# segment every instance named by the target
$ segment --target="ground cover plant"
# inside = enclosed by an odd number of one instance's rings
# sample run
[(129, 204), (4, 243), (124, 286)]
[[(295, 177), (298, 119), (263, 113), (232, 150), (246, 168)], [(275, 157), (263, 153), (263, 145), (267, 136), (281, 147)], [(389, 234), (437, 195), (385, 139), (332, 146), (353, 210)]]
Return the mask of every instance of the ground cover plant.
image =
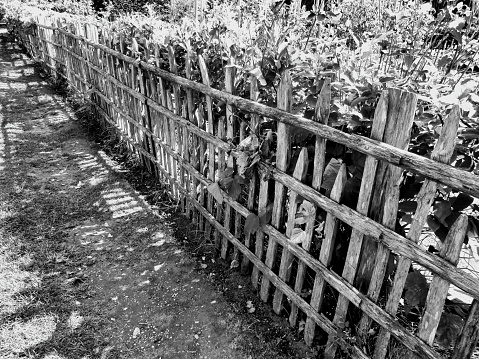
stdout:
[[(307, 11), (298, 3), (243, 1), (238, 6), (213, 0), (199, 17), (166, 16), (150, 6), (138, 14), (124, 14), (108, 7), (101, 17), (91, 19), (114, 35), (113, 42), (125, 43), (131, 55), (150, 62), (147, 43), (159, 44), (164, 56), (158, 66), (168, 69), (167, 49), (169, 45), (175, 49), (179, 73), (185, 75), (184, 61), (180, 54), (189, 51), (204, 58), (211, 76), (211, 86), (220, 89), (225, 89), (224, 67), (236, 67), (235, 93), (250, 98), (251, 94), (247, 80), (253, 75), (259, 82), (257, 97), (259, 102), (275, 106), (279, 80), (286, 69), (293, 78), (293, 112), (310, 119), (325, 77), (331, 80), (332, 101), (329, 118), (329, 125), (347, 132), (368, 136), (379, 96), (386, 87), (399, 87), (419, 94), (419, 104), (411, 134), (409, 151), (429, 157), (442, 128), (443, 123), (454, 104), (459, 104), (461, 109), (461, 124), (451, 165), (478, 174), (479, 138), (478, 120), (479, 116), (478, 78), (477, 69), (478, 37), (477, 5), (460, 3), (450, 5), (439, 12), (426, 2), (394, 2), (378, 5), (377, 1), (367, 0), (360, 3), (345, 0), (328, 6), (328, 10), (314, 7)], [(474, 261), (477, 255), (478, 222), (478, 204), (467, 194), (454, 192), (443, 186), (438, 190), (433, 209), (428, 218), (427, 248), (433, 252), (438, 250), (452, 224), (462, 212), (469, 216), (468, 240)], [(235, 138), (228, 139), (244, 154), (244, 172), (226, 168), (219, 176), (219, 185), (244, 203), (244, 177), (249, 177), (246, 168), (260, 158), (275, 163), (275, 122), (264, 121), (244, 143)], [(327, 163), (322, 191), (330, 190), (341, 164), (346, 163), (348, 171), (347, 190), (347, 205), (355, 209), (365, 156), (340, 145), (329, 143), (327, 147)], [(424, 179), (411, 173), (403, 173), (397, 230), (406, 234), (417, 204), (417, 196)], [(409, 304), (420, 309), (427, 293), (427, 281), (422, 271), (417, 270), (405, 287), (417, 289)], [(306, 131), (296, 131), (292, 140), (293, 160), (287, 172), (291, 175), (302, 146), (314, 146), (314, 137)], [(297, 231), (292, 240), (300, 241), (308, 209), (306, 204), (298, 212)], [(6, 7), (7, 17), (19, 20), (28, 27), (28, 18), (17, 19), (25, 6), (12, 4)], [(318, 213), (317, 232), (312, 251), (319, 251), (324, 214)], [(462, 308), (450, 305), (451, 316), (446, 315), (442, 328), (450, 326)], [(255, 232), (261, 225), (261, 218), (250, 217), (244, 231)], [(227, 106), (223, 103), (214, 103), (215, 118), (225, 116)], [(447, 346), (453, 341), (449, 334), (439, 335), (439, 342)], [(201, 80), (200, 68), (193, 68), (192, 79)], [(248, 114), (235, 114), (246, 123)], [(395, 262), (393, 257), (389, 274), (393, 275)], [(404, 316), (412, 321), (409, 310), (404, 310)], [(345, 242), (349, 228), (343, 228)], [(308, 173), (307, 183), (312, 181), (312, 173)], [(337, 241), (339, 257), (341, 242)], [(88, 11), (81, 16), (93, 16)]]

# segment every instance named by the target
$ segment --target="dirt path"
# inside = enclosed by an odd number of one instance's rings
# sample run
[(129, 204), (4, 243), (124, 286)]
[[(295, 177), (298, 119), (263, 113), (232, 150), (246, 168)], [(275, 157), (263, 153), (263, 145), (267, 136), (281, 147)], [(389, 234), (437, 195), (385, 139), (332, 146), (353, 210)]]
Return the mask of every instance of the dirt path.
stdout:
[[(35, 69), (31, 61), (6, 39), (4, 32), (0, 38), (0, 358), (204, 358), (306, 358), (313, 354), (306, 350), (279, 323), (270, 323), (268, 315), (248, 317), (248, 309), (242, 301), (249, 298), (254, 302), (258, 299), (235, 281), (227, 280), (222, 292), (211, 280), (212, 258), (189, 256), (174, 238), (165, 216), (160, 216), (149, 207), (127, 182), (116, 164), (94, 145), (84, 132), (74, 114), (52, 90)], [(267, 333), (272, 331), (279, 336), (268, 342)]]

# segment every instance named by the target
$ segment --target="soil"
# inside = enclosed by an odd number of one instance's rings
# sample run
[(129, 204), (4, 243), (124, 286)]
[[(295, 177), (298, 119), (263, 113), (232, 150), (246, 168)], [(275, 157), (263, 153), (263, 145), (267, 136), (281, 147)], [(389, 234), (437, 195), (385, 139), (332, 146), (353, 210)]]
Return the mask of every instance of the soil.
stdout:
[(302, 344), (301, 333), (288, 328), (285, 319), (274, 315), (249, 287), (249, 278), (217, 259), (214, 249), (185, 217), (178, 214), (176, 205), (167, 199), (166, 190), (155, 179), (143, 172), (117, 141), (87, 116), (88, 109), (55, 91), (48, 79), (3, 31), (0, 37), (0, 358), (164, 358), (312, 358), (318, 356), (318, 348), (311, 349)]

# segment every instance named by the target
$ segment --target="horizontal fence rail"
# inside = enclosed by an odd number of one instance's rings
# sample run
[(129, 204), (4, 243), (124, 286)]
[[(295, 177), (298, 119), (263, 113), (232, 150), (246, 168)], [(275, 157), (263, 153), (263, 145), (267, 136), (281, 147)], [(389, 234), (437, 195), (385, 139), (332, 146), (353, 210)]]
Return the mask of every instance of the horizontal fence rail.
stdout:
[[(172, 197), (178, 200), (184, 213), (214, 242), (221, 256), (251, 275), (252, 284), (264, 301), (271, 301), (275, 312), (288, 314), (290, 325), (303, 331), (306, 344), (317, 343), (316, 325), (328, 335), (324, 357), (333, 358), (340, 351), (356, 358), (392, 358), (407, 350), (422, 358), (444, 358), (443, 354), (471, 353), (471, 345), (464, 338), (478, 322), (474, 320), (479, 296), (479, 280), (457, 267), (459, 255), (468, 225), (467, 215), (460, 215), (451, 227), (439, 255), (428, 252), (417, 242), (435, 197), (438, 183), (479, 198), (479, 182), (477, 176), (448, 165), (454, 141), (449, 137), (457, 132), (460, 111), (456, 107), (448, 117), (448, 130), (443, 132), (430, 159), (407, 152), (408, 133), (415, 108), (415, 95), (394, 89), (384, 91), (375, 114), (372, 138), (342, 132), (327, 125), (331, 98), (330, 82), (326, 80), (320, 92), (314, 121), (291, 113), (291, 79), (287, 71), (283, 73), (278, 91), (278, 109), (255, 102), (257, 80), (251, 75), (251, 100), (234, 95), (235, 67), (225, 67), (225, 92), (212, 88), (206, 63), (201, 55), (183, 54), (186, 77), (180, 77), (174, 48), (145, 43), (143, 47), (155, 64), (132, 57), (124, 41), (113, 42), (109, 33), (90, 24), (74, 23), (70, 26), (74, 33), (63, 28), (58, 18), (38, 18), (36, 32), (29, 34), (19, 31), (18, 36), (32, 56), (58, 77), (64, 79), (90, 102), (99, 116), (116, 129), (149, 170), (168, 186)], [(346, 166), (341, 165), (333, 185), (325, 192), (321, 186), (326, 164), (326, 145), (330, 141), (367, 155), (356, 209), (342, 203), (348, 178)], [(437, 350), (434, 340), (450, 283), (474, 298), (455, 348)], [(409, 272), (417, 267), (428, 272), (431, 277), (417, 332), (399, 321), (398, 312)], [(254, 137), (259, 125), (266, 121), (275, 121), (277, 138), (276, 161), (274, 165), (259, 157), (249, 169), (250, 177), (248, 185), (238, 176), (244, 168), (245, 152), (238, 144)], [(396, 184), (404, 170), (426, 177), (417, 199), (418, 205), (409, 232), (404, 236), (395, 231), (399, 190)], [(292, 151), (291, 128), (307, 130), (315, 137), (314, 146), (294, 148), (299, 154), (293, 170), (288, 169)], [(381, 297), (389, 259), (398, 258), (389, 296)], [(343, 265), (338, 265), (337, 243), (340, 239), (348, 246)], [(398, 113), (394, 113), (392, 102), (407, 98), (407, 103)], [(225, 116), (216, 116), (214, 106), (220, 102), (225, 103)], [(405, 128), (402, 134), (392, 136), (391, 122)], [(371, 273), (366, 286), (359, 279), (369, 266)], [(245, 229), (255, 220), (264, 222), (252, 231)], [(239, 111), (249, 114), (248, 120), (236, 120)], [(160, 68), (160, 56), (168, 61), (168, 69)], [(201, 76), (201, 80), (193, 79), (193, 66)], [(305, 183), (312, 166), (312, 184)], [(227, 182), (237, 190), (223, 186)], [(298, 213), (307, 214), (299, 220)]]

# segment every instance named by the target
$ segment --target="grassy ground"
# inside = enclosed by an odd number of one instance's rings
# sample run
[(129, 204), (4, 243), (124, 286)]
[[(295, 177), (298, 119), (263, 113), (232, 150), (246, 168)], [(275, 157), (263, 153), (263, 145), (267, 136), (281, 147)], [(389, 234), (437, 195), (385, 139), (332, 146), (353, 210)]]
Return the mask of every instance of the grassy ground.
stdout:
[[(166, 200), (161, 185), (140, 171), (131, 160), (125, 161), (128, 166), (118, 164), (108, 156), (113, 152), (117, 159), (127, 159), (113, 142), (105, 141), (103, 149), (93, 142), (80, 122), (89, 119), (76, 116), (58, 95), (54, 94), (24, 54), (0, 37), (0, 358), (66, 358), (313, 358), (317, 353), (302, 345), (299, 333), (288, 330), (284, 320), (273, 315), (248, 288), (248, 278), (228, 269), (215, 259), (211, 244), (204, 241), (187, 220), (175, 213), (175, 206)], [(150, 208), (135, 189), (142, 191), (155, 206)], [(249, 313), (246, 304), (249, 300), (256, 307), (255, 313)]]

